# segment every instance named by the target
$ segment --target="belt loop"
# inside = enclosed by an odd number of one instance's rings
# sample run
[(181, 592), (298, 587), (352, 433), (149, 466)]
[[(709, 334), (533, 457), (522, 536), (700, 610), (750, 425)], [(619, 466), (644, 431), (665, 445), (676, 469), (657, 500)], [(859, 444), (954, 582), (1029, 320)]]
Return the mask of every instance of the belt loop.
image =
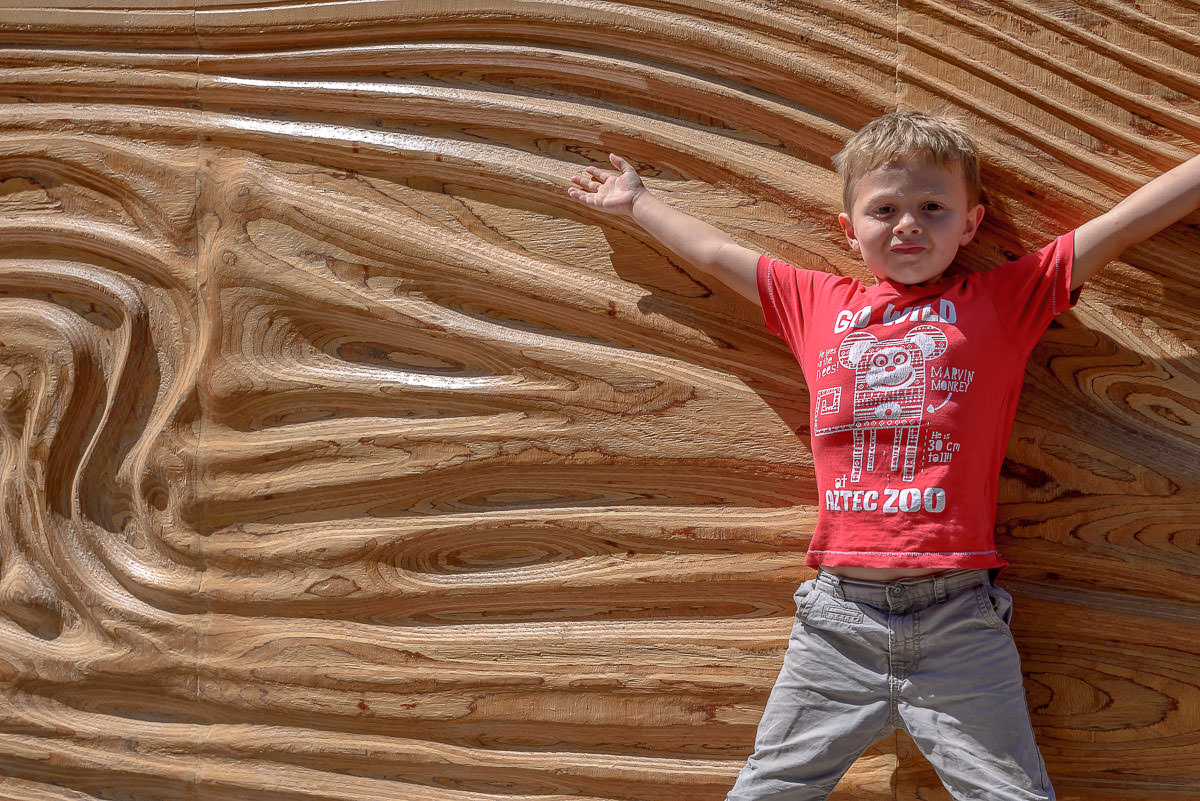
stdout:
[(947, 598), (944, 574), (939, 574), (934, 577), (934, 590), (936, 603), (943, 603)]
[(820, 576), (824, 579), (831, 595), (840, 600), (845, 600), (844, 592), (840, 585), (840, 577), (828, 571), (820, 570)]

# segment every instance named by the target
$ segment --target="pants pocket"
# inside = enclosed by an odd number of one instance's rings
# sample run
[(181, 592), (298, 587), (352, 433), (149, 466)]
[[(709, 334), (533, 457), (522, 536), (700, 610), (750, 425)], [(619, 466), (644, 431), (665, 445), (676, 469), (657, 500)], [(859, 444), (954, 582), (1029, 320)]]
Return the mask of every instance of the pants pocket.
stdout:
[(827, 605), (821, 609), (822, 616), (831, 620), (836, 620), (853, 625), (857, 625), (863, 623), (865, 618), (863, 612), (856, 608), (845, 607), (838, 605)]
[(1011, 621), (1013, 605), (1012, 597), (1008, 592), (999, 587), (991, 584), (987, 585), (978, 585), (975, 590), (981, 615), (989, 626), (998, 629), (1007, 629)]
[(793, 596), (797, 610), (797, 617), (802, 620), (806, 619), (809, 612), (816, 598), (818, 591), (815, 586), (815, 580), (808, 580), (800, 585)]
[(828, 592), (812, 580), (803, 584), (796, 594), (797, 604), (797, 618), (812, 628), (845, 632), (851, 631), (865, 621), (866, 617), (857, 604), (843, 600)]

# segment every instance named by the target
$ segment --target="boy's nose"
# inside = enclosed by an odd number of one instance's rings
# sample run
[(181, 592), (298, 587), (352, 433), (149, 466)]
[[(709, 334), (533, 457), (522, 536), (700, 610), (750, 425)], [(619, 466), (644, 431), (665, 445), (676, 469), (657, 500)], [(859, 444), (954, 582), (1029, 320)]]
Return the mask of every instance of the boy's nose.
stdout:
[(904, 214), (897, 222), (894, 229), (895, 233), (915, 233), (919, 232), (920, 228), (915, 218), (912, 214)]

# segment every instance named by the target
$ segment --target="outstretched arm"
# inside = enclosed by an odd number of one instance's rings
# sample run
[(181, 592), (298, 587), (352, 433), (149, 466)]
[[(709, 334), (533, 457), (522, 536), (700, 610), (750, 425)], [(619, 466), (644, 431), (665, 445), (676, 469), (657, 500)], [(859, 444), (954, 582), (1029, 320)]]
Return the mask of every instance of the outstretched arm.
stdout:
[(756, 279), (758, 253), (739, 245), (722, 231), (667, 204), (650, 193), (629, 163), (615, 154), (610, 154), (610, 160), (621, 172), (615, 173), (590, 166), (586, 168), (587, 176), (574, 176), (571, 180), (576, 186), (568, 189), (568, 194), (575, 200), (600, 211), (629, 216), (658, 241), (696, 267), (712, 275), (756, 305), (760, 304)]
[(1072, 289), (1079, 287), (1092, 275), (1117, 257), (1128, 247), (1143, 241), (1200, 207), (1200, 156), (1197, 156), (1152, 180), (1132, 193), (1111, 210), (1081, 225), (1075, 232), (1075, 253), (1072, 274)]

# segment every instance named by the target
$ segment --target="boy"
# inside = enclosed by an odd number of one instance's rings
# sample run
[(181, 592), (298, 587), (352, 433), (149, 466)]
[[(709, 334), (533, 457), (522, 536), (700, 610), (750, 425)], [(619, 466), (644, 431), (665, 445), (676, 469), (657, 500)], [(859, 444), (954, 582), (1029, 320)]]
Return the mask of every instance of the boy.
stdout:
[(611, 153), (618, 174), (589, 167), (567, 192), (589, 208), (630, 216), (661, 243), (761, 307), (767, 328), (785, 339), (802, 368), (810, 390), (813, 451), (821, 509), (805, 562), (819, 572), (796, 592), (797, 618), (779, 677), (768, 700), (751, 755), (727, 801), (824, 799), (868, 745), (898, 727), (909, 732), (955, 799), (1051, 799), (1054, 795), (1030, 725), (1017, 653), (1007, 626), (1012, 598), (991, 581), (1005, 564), (993, 542), (998, 478), (1028, 355), (1054, 316), (1072, 306), (1083, 281), (1126, 249), (1200, 207), (1200, 156), (1139, 188), (1110, 211), (1017, 261), (971, 276), (948, 271), (959, 248), (972, 240), (983, 218), (976, 147), (960, 125), (948, 119), (904, 111), (877, 118), (849, 140), (834, 161), (843, 180), (845, 212), (838, 219), (848, 241), (879, 281), (872, 286), (832, 274), (802, 270), (740, 246), (719, 230), (668, 206), (648, 192), (629, 163)]

